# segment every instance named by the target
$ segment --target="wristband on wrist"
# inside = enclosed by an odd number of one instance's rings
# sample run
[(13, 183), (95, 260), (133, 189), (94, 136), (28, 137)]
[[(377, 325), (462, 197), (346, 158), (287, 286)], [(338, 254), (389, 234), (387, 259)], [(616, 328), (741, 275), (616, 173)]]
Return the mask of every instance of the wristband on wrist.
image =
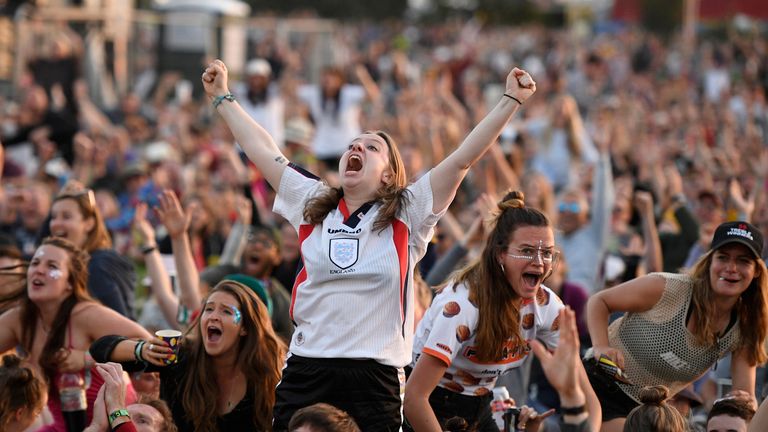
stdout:
[(143, 246), (141, 249), (141, 251), (142, 255), (146, 255), (156, 250), (157, 249), (156, 245), (151, 245), (149, 246)]
[(583, 413), (586, 412), (586, 408), (584, 404), (579, 406), (573, 407), (562, 407), (561, 405), (560, 411), (562, 415), (578, 415)]
[(228, 102), (233, 102), (236, 100), (234, 95), (232, 93), (229, 93), (215, 97), (212, 103), (213, 107), (216, 108), (225, 100), (230, 101)]
[(109, 414), (108, 419), (110, 426), (111, 428), (113, 424), (119, 417), (127, 417), (130, 421), (130, 416), (129, 412), (125, 409), (118, 409), (120, 410), (116, 410)]
[(134, 354), (136, 361), (144, 363), (146, 363), (146, 362), (143, 357), (141, 352), (143, 347), (146, 342), (147, 341), (141, 340), (136, 344), (136, 345), (134, 349)]
[(517, 98), (507, 93), (504, 93), (503, 96), (507, 97), (513, 100), (519, 104), (520, 105), (524, 104)]
[(94, 366), (95, 362), (92, 356), (89, 351), (86, 350), (84, 353), (84, 366), (86, 370), (90, 369)]

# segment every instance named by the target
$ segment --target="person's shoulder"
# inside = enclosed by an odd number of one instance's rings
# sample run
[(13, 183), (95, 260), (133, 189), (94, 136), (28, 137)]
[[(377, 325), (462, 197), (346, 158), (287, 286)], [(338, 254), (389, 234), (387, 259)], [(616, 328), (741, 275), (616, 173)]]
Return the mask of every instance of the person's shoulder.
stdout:
[(128, 271), (133, 271), (133, 265), (130, 260), (129, 260), (112, 249), (97, 249), (89, 253), (90, 257), (89, 264), (89, 271), (96, 267), (110, 270), (111, 271), (115, 269), (120, 269)]
[[(462, 312), (466, 312), (470, 310), (477, 310), (477, 306), (472, 303), (470, 299), (470, 292), (467, 286), (463, 283), (459, 283), (451, 282), (442, 289), (433, 300), (433, 305), (440, 307), (445, 307), (451, 303), (455, 303), (460, 309), (455, 310), (455, 314)], [(449, 309), (457, 307), (455, 306), (450, 306)]]
[(71, 311), (70, 316), (74, 323), (78, 325), (90, 326), (103, 320), (111, 315), (119, 314), (111, 309), (95, 301), (89, 301), (81, 301), (76, 304)]
[(16, 305), (6, 310), (0, 314), (0, 320), (8, 322), (10, 321), (15, 325), (20, 320), (22, 311), (21, 312), (22, 307), (20, 305)]

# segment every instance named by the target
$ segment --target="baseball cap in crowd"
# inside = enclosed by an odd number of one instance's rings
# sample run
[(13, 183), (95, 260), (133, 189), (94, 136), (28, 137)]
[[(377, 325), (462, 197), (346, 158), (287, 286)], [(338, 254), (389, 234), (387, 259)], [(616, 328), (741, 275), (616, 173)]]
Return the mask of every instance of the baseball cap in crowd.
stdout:
[(246, 65), (245, 71), (246, 75), (250, 75), (269, 76), (272, 70), (269, 62), (261, 58), (257, 58), (249, 61)]
[(271, 318), (273, 311), (273, 303), (271, 297), (261, 282), (255, 278), (242, 274), (231, 274), (224, 277), (222, 281), (233, 281), (241, 284), (251, 289), (262, 301), (266, 307)]
[(309, 147), (311, 143), (314, 133), (314, 126), (307, 120), (300, 117), (295, 117), (286, 121), (285, 130), (284, 134), (286, 143), (293, 143), (301, 145), (305, 147)]
[(747, 222), (743, 221), (735, 221), (733, 222), (727, 222), (719, 225), (715, 231), (711, 245), (711, 250), (715, 250), (727, 244), (734, 243), (739, 243), (748, 247), (758, 259), (762, 257), (763, 244), (763, 237), (759, 229)]

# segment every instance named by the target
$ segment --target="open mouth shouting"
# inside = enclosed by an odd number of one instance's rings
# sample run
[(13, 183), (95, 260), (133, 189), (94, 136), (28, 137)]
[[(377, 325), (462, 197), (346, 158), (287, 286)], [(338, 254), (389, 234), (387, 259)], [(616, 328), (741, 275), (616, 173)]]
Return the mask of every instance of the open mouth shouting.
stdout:
[(537, 291), (540, 285), (543, 280), (544, 274), (543, 272), (537, 272), (533, 271), (531, 272), (524, 272), (522, 275), (522, 279), (524, 283), (524, 288), (526, 291), (530, 291), (534, 292)]
[(358, 154), (353, 154), (349, 156), (347, 161), (346, 168), (345, 172), (346, 174), (359, 172), (363, 166), (363, 160)]
[(206, 342), (213, 344), (218, 343), (221, 339), (223, 335), (223, 330), (218, 326), (214, 324), (209, 324), (206, 329)]

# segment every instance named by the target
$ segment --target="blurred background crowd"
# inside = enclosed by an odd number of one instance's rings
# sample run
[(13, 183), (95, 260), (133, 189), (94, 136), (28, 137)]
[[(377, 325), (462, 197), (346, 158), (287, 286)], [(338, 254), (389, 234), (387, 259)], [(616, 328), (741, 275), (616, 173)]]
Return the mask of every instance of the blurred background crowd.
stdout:
[[(127, 266), (123, 287), (101, 301), (150, 330), (183, 326), (162, 310), (144, 264), (146, 238), (136, 229), (137, 207), (160, 208), (162, 191), (173, 191), (190, 219), (187, 232), (202, 291), (227, 274), (240, 273), (264, 282), (274, 303), (273, 326), (286, 341), (292, 332), (287, 307), (299, 256), (297, 233), (271, 210), (275, 194), (240, 150), (202, 92), (200, 73), (213, 58), (222, 58), (231, 69), (233, 94), (248, 113), (270, 132), (289, 159), (336, 185), (338, 161), (350, 140), (364, 130), (385, 129), (399, 141), (411, 182), (453, 150), (505, 90), (498, 85), (515, 64), (535, 78), (539, 90), (502, 134), (498, 144), (469, 172), (420, 265), (422, 312), (432, 299), (430, 288), (442, 284), (451, 271), (476, 256), (483, 241), (483, 219), (506, 189), (524, 190), (527, 204), (545, 212), (556, 224), (563, 261), (546, 283), (577, 312), (583, 349), (590, 346), (582, 311), (589, 294), (649, 272), (685, 269), (707, 250), (715, 227), (726, 220), (747, 220), (768, 235), (768, 201), (765, 190), (768, 167), (768, 4), (748, 1), (396, 1), (363, 8), (355, 2), (141, 1), (10, 1), (0, 2), (0, 132), (2, 167), (0, 190), (0, 266), (5, 267), (0, 292), (26, 273), (12, 268), (30, 257), (45, 235), (72, 232), (51, 208), (63, 185), (75, 179), (93, 191), (91, 204), (104, 220), (114, 249)], [(506, 382), (517, 400), (549, 404), (546, 388), (535, 367)], [(689, 391), (696, 405), (708, 406), (728, 389), (728, 367), (722, 367)], [(168, 228), (151, 209), (146, 215), (171, 278), (178, 281)]]

